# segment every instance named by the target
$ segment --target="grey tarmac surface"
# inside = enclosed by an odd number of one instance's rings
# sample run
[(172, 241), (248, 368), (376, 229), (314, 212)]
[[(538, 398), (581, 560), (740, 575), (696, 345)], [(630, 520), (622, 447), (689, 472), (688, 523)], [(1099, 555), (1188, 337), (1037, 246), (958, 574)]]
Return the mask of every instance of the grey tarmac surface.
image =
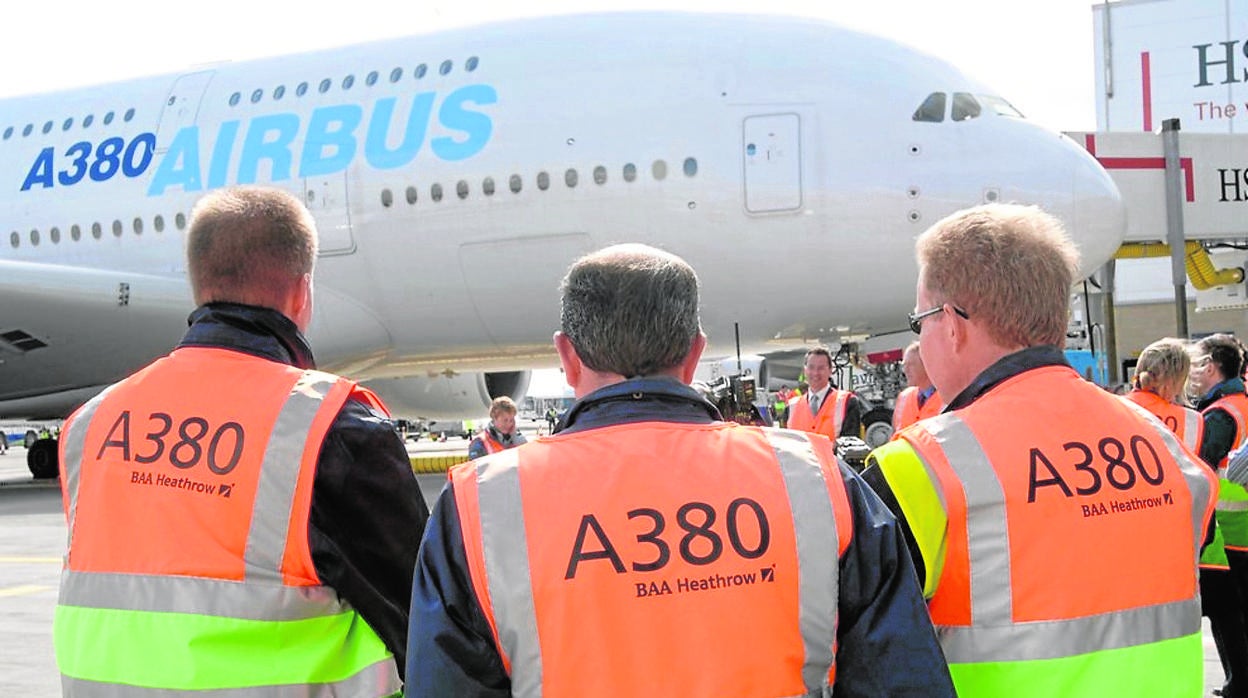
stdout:
[[(60, 568), (66, 545), (66, 531), (58, 484), (54, 481), (34, 481), (25, 466), (25, 449), (16, 446), (0, 456), (0, 697), (52, 698), (61, 695), (52, 644), (52, 624)], [(1206, 696), (1222, 684), (1223, 676), (1206, 620), (1203, 631)], [(444, 475), (416, 475), (427, 502), (431, 508), (445, 480)], [(409, 443), (409, 453), (446, 448), (448, 444)], [(461, 441), (455, 446), (466, 450), (467, 442)]]

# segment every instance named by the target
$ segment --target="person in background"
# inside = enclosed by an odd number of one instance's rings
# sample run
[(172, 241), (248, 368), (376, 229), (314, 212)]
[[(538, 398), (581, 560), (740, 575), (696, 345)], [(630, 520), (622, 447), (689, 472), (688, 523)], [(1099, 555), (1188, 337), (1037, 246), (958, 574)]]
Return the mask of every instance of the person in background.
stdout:
[(1199, 453), (1204, 427), (1202, 415), (1185, 404), (1185, 387), (1188, 380), (1191, 361), (1187, 344), (1182, 340), (1171, 338), (1163, 338), (1147, 346), (1138, 357), (1132, 388), (1124, 397), (1160, 419), (1194, 453)]
[(1204, 683), (1197, 560), (1216, 497), (1216, 478), (1167, 428), (1119, 398), (1084, 380), (1066, 361), (1063, 352), (1070, 290), (1078, 262), (1077, 250), (1057, 219), (1034, 207), (994, 204), (958, 211), (930, 227), (915, 243), (919, 270), (915, 312), (908, 317), (928, 373), (947, 406), (941, 415), (916, 422), (870, 454), (863, 476), (898, 517), (915, 552), (916, 568), (960, 697), (984, 696), (1200, 696)]
[(804, 372), (808, 389), (789, 401), (786, 428), (822, 434), (833, 440), (841, 436), (861, 437), (862, 417), (866, 410), (862, 400), (851, 391), (839, 389), (831, 383), (832, 365), (832, 355), (826, 347), (818, 346), (807, 351), (804, 361)]
[(517, 446), (526, 442), (525, 437), (518, 431), (516, 419), (518, 409), (514, 401), (509, 396), (500, 396), (492, 401), (490, 412), (491, 423), (473, 438), (469, 446), (468, 456), (470, 460)]
[(411, 580), (420, 537), (429, 514), (403, 445), (378, 397), (350, 380), (317, 370), (304, 333), (311, 322), (317, 238), (314, 219), (298, 198), (284, 191), (251, 186), (214, 191), (195, 204), (186, 238), (188, 274), (195, 304), (184, 339), (171, 353), (101, 393), (70, 415), (59, 443), (69, 542), (52, 632), (65, 696), (190, 695), (284, 695), (389, 696), (402, 689)]
[(1222, 691), (1224, 696), (1248, 698), (1248, 493), (1243, 485), (1226, 478), (1229, 454), (1245, 443), (1245, 419), (1248, 415), (1248, 395), (1241, 375), (1245, 365), (1244, 350), (1239, 341), (1230, 335), (1216, 334), (1202, 339), (1194, 346), (1188, 386), (1198, 397), (1196, 406), (1202, 413), (1204, 425), (1200, 456), (1220, 477), (1216, 525), (1212, 538), (1201, 557), (1201, 583), (1203, 612), (1208, 617), (1226, 678)]
[(577, 401), (564, 416), (560, 433), (453, 468), (422, 543), (413, 595), (407, 696), (598, 696), (951, 696), (953, 689), (896, 523), (873, 494), (833, 453), (833, 444), (823, 436), (727, 423), (690, 385), (706, 342), (698, 320), (698, 281), (693, 268), (674, 255), (639, 244), (602, 249), (575, 262), (562, 283), (561, 326), (554, 343)]
[(894, 431), (898, 431), (921, 419), (937, 415), (943, 409), (943, 404), (923, 365), (922, 359), (919, 353), (919, 341), (914, 341), (905, 348), (903, 355), (902, 370), (907, 379), (908, 385), (897, 397), (893, 413), (893, 423)]

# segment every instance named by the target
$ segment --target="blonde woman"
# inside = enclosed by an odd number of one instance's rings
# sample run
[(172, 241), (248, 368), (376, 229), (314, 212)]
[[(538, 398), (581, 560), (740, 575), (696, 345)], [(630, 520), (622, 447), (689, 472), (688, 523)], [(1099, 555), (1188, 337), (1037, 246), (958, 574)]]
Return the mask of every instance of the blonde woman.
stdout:
[(1125, 397), (1158, 417), (1195, 453), (1199, 453), (1203, 435), (1203, 421), (1200, 413), (1185, 405), (1184, 389), (1188, 378), (1191, 361), (1186, 342), (1175, 338), (1164, 338), (1153, 343), (1144, 349), (1138, 360), (1133, 388)]

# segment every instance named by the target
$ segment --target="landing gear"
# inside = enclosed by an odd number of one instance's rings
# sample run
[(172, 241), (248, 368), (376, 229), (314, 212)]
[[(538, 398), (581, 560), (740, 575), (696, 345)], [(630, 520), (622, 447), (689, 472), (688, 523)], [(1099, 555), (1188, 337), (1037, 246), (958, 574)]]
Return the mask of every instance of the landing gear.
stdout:
[(52, 479), (58, 477), (59, 467), (58, 440), (49, 438), (35, 440), (27, 451), (27, 466), (35, 479)]
[(864, 430), (864, 441), (873, 449), (887, 443), (893, 434), (892, 417), (892, 411), (885, 408), (877, 408), (869, 411), (863, 418)]

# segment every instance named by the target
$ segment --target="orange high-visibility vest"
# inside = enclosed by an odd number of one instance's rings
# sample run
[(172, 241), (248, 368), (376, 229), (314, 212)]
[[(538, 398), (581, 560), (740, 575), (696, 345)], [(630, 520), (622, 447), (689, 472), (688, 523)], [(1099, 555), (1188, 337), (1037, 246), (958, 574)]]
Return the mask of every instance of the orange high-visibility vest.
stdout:
[(506, 450), (506, 447), (501, 443), (493, 438), (488, 428), (481, 431), (478, 436), (481, 440), (482, 445), (487, 455)]
[(1150, 391), (1136, 389), (1131, 391), (1124, 397), (1139, 405), (1157, 417), (1173, 432), (1178, 436), (1189, 449), (1198, 455), (1203, 436), (1204, 429), (1202, 415), (1195, 410), (1169, 401)]
[(911, 386), (904, 389), (897, 397), (893, 412), (893, 426), (895, 431), (899, 431), (919, 420), (931, 417), (939, 414), (943, 406), (939, 393), (934, 391), (923, 405), (919, 406), (919, 396), (920, 390), (916, 387)]
[[(1135, 412), (1136, 408), (1081, 379), (1071, 368), (1054, 366), (1031, 370), (1004, 381), (983, 398), (960, 410), (917, 423), (899, 435), (917, 454), (947, 516), (942, 559), (931, 573), (940, 575), (929, 608), (960, 695), (1199, 695), (1203, 681), (1196, 562), (1218, 486), (1212, 473), (1181, 445), (1171, 431)], [(910, 520), (912, 529), (931, 524)]]
[(790, 429), (823, 434), (833, 441), (840, 436), (847, 410), (850, 392), (830, 387), (820, 407), (818, 414), (812, 416), (807, 394), (800, 395), (790, 400), (786, 425)]
[(1226, 467), (1229, 454), (1244, 443), (1246, 435), (1246, 419), (1248, 419), (1248, 394), (1240, 393), (1234, 393), (1222, 396), (1203, 410), (1201, 414), (1216, 410), (1222, 410), (1228, 413), (1234, 421), (1236, 430), (1234, 440), (1227, 454), (1217, 465), (1219, 471), (1223, 471)]
[(319, 579), (309, 550), (308, 523), (316, 464), (325, 437), (344, 403), (353, 396), (379, 407), (376, 397), (343, 378), (224, 349), (187, 347), (178, 349), (93, 399), (71, 417), (60, 443), (69, 543), (55, 622), (57, 659), (66, 695), (118, 695), (142, 687), (168, 694), (184, 690), (199, 695), (220, 691), (328, 691), (343, 695), (384, 696), (401, 689), (394, 658), (363, 618)]
[(831, 442), (797, 432), (720, 423), (701, 425), (651, 422), (614, 426), (549, 437), (456, 467), (451, 474), (472, 585), (511, 679), (513, 696), (814, 695), (834, 683), (839, 563), (853, 532), (848, 500)]

